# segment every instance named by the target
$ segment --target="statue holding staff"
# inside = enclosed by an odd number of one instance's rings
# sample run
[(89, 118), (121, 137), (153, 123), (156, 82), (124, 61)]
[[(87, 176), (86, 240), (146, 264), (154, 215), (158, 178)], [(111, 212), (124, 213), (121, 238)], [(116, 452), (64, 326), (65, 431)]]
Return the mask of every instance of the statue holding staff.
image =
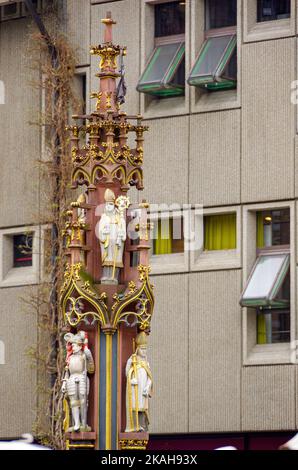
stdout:
[(126, 388), (126, 427), (125, 432), (147, 432), (149, 423), (149, 397), (151, 397), (152, 387), (153, 383), (152, 379), (152, 375), (149, 364), (147, 360), (147, 335), (144, 331), (138, 334), (136, 341), (136, 350), (127, 361), (126, 368), (127, 387)]
[(118, 284), (119, 271), (123, 266), (123, 257), (124, 245), (126, 238), (126, 231), (125, 210), (129, 205), (129, 200), (126, 196), (121, 196), (115, 200), (115, 195), (113, 191), (108, 188), (105, 192), (105, 209), (98, 226), (98, 233), (101, 249), (101, 260), (103, 268), (103, 275), (100, 281), (105, 284)]

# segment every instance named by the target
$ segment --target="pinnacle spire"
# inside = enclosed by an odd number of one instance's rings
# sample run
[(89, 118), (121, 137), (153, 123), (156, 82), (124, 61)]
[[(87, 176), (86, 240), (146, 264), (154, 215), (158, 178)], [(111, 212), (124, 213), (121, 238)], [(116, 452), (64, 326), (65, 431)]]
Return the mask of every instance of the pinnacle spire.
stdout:
[(111, 112), (116, 114), (119, 110), (119, 104), (117, 100), (117, 87), (116, 80), (122, 76), (117, 70), (117, 60), (120, 55), (125, 55), (126, 49), (127, 48), (112, 44), (112, 26), (117, 23), (112, 18), (111, 12), (107, 12), (106, 17), (100, 21), (105, 25), (104, 36), (104, 40), (103, 45), (91, 46), (90, 54), (100, 56), (100, 61), (99, 66), (100, 72), (95, 75), (100, 79), (99, 92), (93, 93), (90, 96), (97, 99), (96, 108), (96, 112), (103, 113)]

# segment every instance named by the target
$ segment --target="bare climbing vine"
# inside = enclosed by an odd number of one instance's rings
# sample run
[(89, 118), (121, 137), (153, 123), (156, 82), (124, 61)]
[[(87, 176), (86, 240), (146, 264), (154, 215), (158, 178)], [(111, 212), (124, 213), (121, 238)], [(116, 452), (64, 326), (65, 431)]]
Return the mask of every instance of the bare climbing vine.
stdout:
[(36, 439), (57, 449), (65, 448), (63, 433), (63, 401), (61, 393), (61, 384), (64, 367), (64, 352), (63, 335), (65, 328), (59, 304), (59, 292), (63, 277), (64, 268), (63, 255), (63, 239), (64, 217), (70, 201), (70, 189), (71, 159), (67, 129), (72, 113), (82, 112), (82, 103), (73, 91), (73, 85), (76, 61), (74, 52), (65, 37), (55, 28), (50, 34), (56, 53), (55, 61), (51, 55), (45, 39), (41, 34), (32, 33), (28, 51), (31, 66), (39, 72), (40, 81), (31, 84), (40, 90), (42, 109), (37, 122), (42, 139), (42, 154), (38, 160), (39, 170), (39, 189), (40, 206), (37, 224), (48, 229), (42, 230), (40, 255), (42, 261), (39, 285), (31, 289), (25, 300), (31, 312), (36, 315), (38, 326), (37, 345), (29, 351), (36, 368), (38, 380), (37, 395), (37, 416), (33, 431)]

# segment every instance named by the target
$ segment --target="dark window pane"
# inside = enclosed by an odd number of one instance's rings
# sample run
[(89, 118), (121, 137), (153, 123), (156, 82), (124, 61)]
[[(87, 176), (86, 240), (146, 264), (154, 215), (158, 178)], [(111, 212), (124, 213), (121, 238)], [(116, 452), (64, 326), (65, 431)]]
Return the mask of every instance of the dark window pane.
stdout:
[(257, 247), (260, 248), (281, 245), (290, 245), (290, 209), (287, 208), (282, 210), (264, 211), (257, 213)]
[(283, 343), (290, 342), (290, 312), (281, 310), (273, 310), (258, 314), (257, 323), (257, 344), (264, 344)]
[(170, 219), (163, 218), (154, 221), (154, 228), (153, 247), (152, 254), (158, 255), (180, 253), (184, 253), (184, 245), (183, 218), (168, 218)]
[(13, 236), (13, 267), (21, 267), (32, 266), (32, 250), (33, 234), (22, 234)]
[(224, 72), (224, 76), (228, 78), (236, 81), (237, 79), (237, 54), (236, 47), (234, 51), (234, 52)]
[(260, 22), (289, 18), (291, 9), (290, 4), (290, 0), (258, 0), (257, 7), (257, 21)]
[(182, 60), (175, 75), (174, 75), (173, 79), (171, 83), (172, 85), (176, 85), (180, 87), (184, 87), (185, 85), (185, 60)]
[(161, 37), (174, 35), (181, 34), (185, 34), (185, 5), (181, 2), (170, 2), (167, 3), (155, 5), (155, 37)]
[(13, 4), (5, 5), (3, 8), (3, 12), (5, 16), (15, 15), (16, 14), (18, 10), (17, 7), (17, 3), (11, 3)]
[(237, 0), (206, 0), (206, 5), (205, 9), (206, 15), (206, 30), (210, 29), (234, 26), (237, 24)]
[(285, 301), (289, 303), (290, 303), (290, 270), (289, 270), (284, 280), (278, 293), (276, 297), (276, 300), (281, 301)]
[(134, 251), (130, 253), (130, 267), (137, 267), (140, 263), (140, 252), (138, 251)]
[[(36, 10), (38, 10), (39, 2), (38, 0), (31, 0), (33, 5), (34, 6)], [(24, 3), (25, 9), (26, 14), (28, 11), (27, 7)]]

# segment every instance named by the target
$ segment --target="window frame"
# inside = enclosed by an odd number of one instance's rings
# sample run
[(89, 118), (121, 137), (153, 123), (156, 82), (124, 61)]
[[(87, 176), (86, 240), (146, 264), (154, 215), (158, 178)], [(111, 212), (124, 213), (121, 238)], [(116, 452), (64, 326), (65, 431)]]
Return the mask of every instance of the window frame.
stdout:
[[(210, 0), (204, 0), (204, 13), (205, 13), (204, 17), (205, 27), (205, 31), (215, 31), (219, 29), (222, 30), (226, 28), (232, 28), (237, 27), (237, 22), (236, 25), (231, 25), (227, 27), (224, 27), (222, 26), (218, 28), (212, 28), (208, 27), (210, 23), (210, 15), (208, 10), (207, 9), (207, 5), (209, 1)], [(236, 23), (237, 21), (237, 16), (238, 4), (237, 0), (235, 0), (236, 6)]]
[[(40, 255), (42, 247), (40, 240), (40, 226), (24, 226), (0, 230), (0, 288), (28, 285), (34, 285), (39, 283), (40, 273), (39, 274), (40, 266)], [(20, 267), (13, 267), (13, 239), (14, 235), (29, 234), (27, 233), (32, 233), (33, 237), (32, 254), (32, 266)]]
[(242, 282), (242, 291), (243, 291), (257, 257), (257, 242), (256, 237), (257, 231), (257, 211), (278, 210), (286, 208), (290, 208), (290, 247), (287, 245), (264, 248), (268, 254), (274, 250), (281, 249), (281, 251), (289, 249), (290, 257), (290, 343), (257, 344), (257, 313), (255, 308), (241, 307), (242, 323), (243, 366), (248, 366), (272, 364), (292, 364), (291, 358), (293, 354), (292, 345), (295, 340), (296, 322), (296, 244), (295, 232), (296, 214), (295, 202), (291, 201), (284, 201), (276, 203), (251, 204), (243, 207), (243, 259)]
[[(189, 111), (190, 98), (188, 87), (185, 87), (185, 92), (179, 96), (164, 97), (161, 99), (147, 93), (137, 93), (140, 99), (141, 113), (145, 119), (174, 116), (173, 115), (186, 115)], [(155, 46), (154, 5), (158, 3), (167, 3), (172, 0), (141, 0), (141, 65), (140, 69), (142, 74)], [(185, 7), (185, 69), (186, 73), (184, 78), (186, 83), (187, 72), (190, 68), (190, 11), (192, 3), (187, 0)]]
[[(204, 208), (200, 211), (196, 210), (192, 211), (190, 231), (198, 234), (199, 240), (199, 246), (194, 250), (190, 250), (190, 267), (191, 271), (207, 271), (218, 270), (237, 269), (241, 268), (241, 239), (242, 235), (241, 220), (241, 206), (222, 206), (224, 207), (208, 208)], [(204, 216), (233, 214), (236, 213), (236, 249), (226, 250), (216, 250), (204, 251)]]
[(243, 40), (245, 43), (250, 42), (264, 41), (265, 40), (282, 38), (286, 37), (295, 36), (296, 32), (296, 4), (295, 0), (291, 0), (291, 10), (290, 17), (285, 19), (280, 19), (261, 22), (257, 22), (257, 0), (243, 0)]
[[(179, 85), (171, 85), (171, 82), (174, 78), (183, 60), (185, 61), (185, 35), (176, 35), (172, 36), (167, 36), (159, 38), (155, 38), (154, 43), (154, 48), (146, 64), (143, 72), (139, 79), (137, 86), (137, 91), (140, 93), (144, 93), (152, 96), (158, 99), (163, 97), (162, 93), (160, 93), (163, 89), (166, 94), (166, 90), (175, 89), (181, 89), (183, 93), (179, 93), (172, 95), (176, 97), (184, 96), (185, 92), (185, 86), (183, 87)], [(157, 52), (158, 48), (163, 46), (175, 44), (181, 44), (173, 56), (167, 67), (167, 69), (162, 79), (151, 83), (152, 88), (154, 83), (156, 83), (156, 89), (158, 92), (152, 90), (150, 91), (145, 91), (141, 89), (143, 85), (141, 83), (144, 76), (154, 57)], [(179, 54), (182, 54), (176, 65), (173, 73), (169, 77), (169, 72)], [(150, 86), (150, 82), (146, 82), (149, 84), (146, 86)], [(164, 96), (169, 98), (172, 96)]]
[[(207, 29), (207, 1), (205, 0), (204, 3), (205, 18), (204, 39), (190, 71), (188, 75), (187, 82), (190, 86), (198, 87), (204, 90), (213, 91), (220, 91), (237, 89), (238, 75), (235, 81), (232, 77), (224, 77), (223, 75), (229, 64), (235, 52), (238, 56), (237, 39), (238, 7), (238, 2), (236, 1), (237, 14), (236, 15), (236, 25), (225, 27)], [(192, 77), (193, 72), (200, 60), (201, 56), (211, 39), (217, 37), (224, 37), (227, 36), (231, 36), (231, 38), (218, 61), (214, 71), (214, 75), (210, 74), (209, 75), (205, 74), (197, 75)], [(231, 50), (225, 61), (225, 56), (231, 46)], [(206, 80), (202, 80), (204, 76)]]
[[(257, 1), (257, 23), (261, 23), (269, 21), (276, 21), (282, 19), (287, 19), (291, 17), (291, 3), (289, 0), (290, 5), (290, 9), (289, 16), (285, 18), (276, 18), (265, 20), (258, 20), (259, 16), (259, 9), (258, 0)], [(268, 16), (270, 16), (269, 14)], [(261, 11), (261, 8), (260, 9)]]
[[(21, 18), (22, 14), (21, 3), (19, 2), (10, 2), (0, 6), (0, 21), (3, 22), (15, 19)], [(16, 4), (16, 13), (10, 14), (4, 14), (4, 10), (6, 6), (12, 5), (14, 3)]]
[[(237, 87), (232, 89), (221, 90), (217, 93), (207, 92), (203, 87), (191, 86), (189, 88), (191, 103), (191, 113), (203, 113), (213, 111), (236, 109), (240, 108), (241, 104), (241, 58), (242, 50), (241, 46), (242, 30), (242, 0), (237, 0), (237, 25), (236, 29), (237, 33)], [(190, 71), (197, 58), (198, 54), (207, 34), (204, 18), (205, 18), (204, 0), (196, 0), (191, 3), (191, 28), (192, 32), (191, 49), (191, 62), (188, 70)]]
[(149, 221), (154, 223), (157, 219), (174, 218), (183, 218), (183, 223), (184, 247), (184, 252), (159, 255), (152, 255), (150, 247), (149, 256), (150, 256), (149, 261), (151, 268), (151, 274), (157, 274), (178, 273), (189, 272), (189, 251), (187, 248), (187, 238), (189, 231), (189, 226), (190, 212), (189, 210), (174, 208), (163, 209), (162, 207), (158, 208), (153, 207), (149, 209), (148, 216)]
[[(275, 296), (274, 295), (276, 283), (280, 281), (281, 283), (279, 287), (280, 288), (284, 281), (290, 269), (290, 247), (286, 246), (285, 247), (281, 246), (272, 247), (265, 249), (257, 250), (257, 255), (256, 259), (241, 295), (241, 306), (244, 307), (260, 309), (262, 310), (272, 308), (273, 310), (280, 308), (271, 304), (274, 300)], [(285, 259), (283, 260), (279, 269), (275, 276), (267, 296), (265, 297), (255, 297), (255, 300), (251, 297), (245, 300), (243, 299), (246, 292), (262, 257), (274, 256), (275, 255), (284, 255)], [(276, 295), (279, 294), (277, 290)], [(288, 309), (290, 306), (288, 304)], [(282, 308), (287, 308), (283, 306)], [(252, 303), (255, 302), (255, 305)]]

